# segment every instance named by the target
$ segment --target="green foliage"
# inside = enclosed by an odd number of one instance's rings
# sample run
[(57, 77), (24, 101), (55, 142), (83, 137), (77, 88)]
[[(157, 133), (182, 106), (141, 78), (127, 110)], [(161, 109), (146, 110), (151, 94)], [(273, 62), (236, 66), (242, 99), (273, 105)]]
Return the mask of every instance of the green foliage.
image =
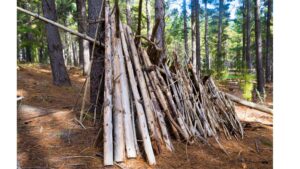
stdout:
[(243, 78), (240, 84), (243, 91), (243, 98), (247, 100), (251, 100), (252, 98), (252, 93), (254, 85), (253, 84), (254, 79), (255, 81), (255, 77), (254, 75), (249, 73), (245, 73), (243, 76)]

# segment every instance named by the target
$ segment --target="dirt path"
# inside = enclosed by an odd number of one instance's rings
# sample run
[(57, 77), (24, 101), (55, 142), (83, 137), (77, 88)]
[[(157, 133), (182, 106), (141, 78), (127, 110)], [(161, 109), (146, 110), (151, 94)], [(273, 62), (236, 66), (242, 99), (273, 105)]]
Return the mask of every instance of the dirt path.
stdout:
[[(102, 152), (101, 149), (93, 146), (98, 130), (93, 125), (89, 117), (85, 122), (86, 129), (84, 129), (74, 120), (78, 111), (71, 111), (84, 80), (77, 69), (68, 70), (72, 81), (72, 87), (57, 87), (52, 85), (51, 80), (51, 73), (49, 67), (45, 66), (31, 66), (21, 65), (21, 70), (18, 70), (17, 81), (18, 79), (18, 94), (24, 96), (22, 111), (18, 112), (18, 130), (17, 147), (18, 159), (22, 168), (39, 168), (86, 169), (103, 168), (102, 158), (97, 156), (96, 153)], [(164, 169), (175, 168), (193, 168), (216, 169), (223, 168), (227, 169), (236, 168), (252, 168), (256, 169), (261, 168), (272, 168), (273, 158), (272, 160), (273, 148), (272, 134), (273, 128), (256, 123), (244, 123), (245, 127), (245, 138), (242, 140), (228, 140), (222, 139), (221, 142), (229, 155), (227, 156), (218, 146), (214, 140), (210, 140), (211, 146), (200, 144), (187, 145), (178, 142), (174, 142), (175, 152), (164, 152), (157, 157), (158, 165), (152, 168), (160, 168)], [(141, 159), (136, 160), (129, 160), (123, 165), (127, 168), (151, 168)]]

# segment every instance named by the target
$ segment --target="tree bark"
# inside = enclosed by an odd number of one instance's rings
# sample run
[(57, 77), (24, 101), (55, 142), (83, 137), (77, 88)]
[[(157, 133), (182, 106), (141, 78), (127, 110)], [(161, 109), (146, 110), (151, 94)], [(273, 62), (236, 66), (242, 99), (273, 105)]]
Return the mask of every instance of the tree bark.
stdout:
[(150, 32), (151, 28), (150, 23), (151, 20), (150, 15), (150, 0), (146, 0), (146, 12), (147, 26), (147, 36), (149, 40), (150, 38)]
[(249, 72), (253, 71), (252, 70), (252, 59), (250, 54), (251, 42), (251, 17), (250, 19), (251, 11), (251, 4), (250, 0), (246, 0), (247, 13), (246, 20), (246, 63), (248, 71)]
[(262, 46), (261, 31), (260, 14), (260, 0), (254, 0), (255, 4), (255, 32), (256, 54), (256, 63), (257, 89), (259, 93), (263, 96), (264, 94), (264, 77), (262, 61)]
[[(63, 85), (70, 86), (71, 84), (64, 62), (62, 50), (62, 45), (58, 30), (58, 28), (48, 23), (47, 22), (46, 27), (48, 46), (48, 50), (50, 57), (50, 61), (52, 72), (53, 81), (54, 85), (62, 86)], [(45, 18), (49, 19), (55, 22), (57, 19), (55, 4), (55, 1), (51, 0), (42, 0), (43, 10), (43, 11)]]
[(195, 0), (192, 0), (191, 3), (191, 28), (192, 34), (191, 32), (192, 39), (191, 37), (192, 54), (191, 61), (194, 73), (195, 71), (196, 73), (196, 32), (195, 25), (196, 17), (196, 13), (195, 11), (196, 7)]
[(183, 0), (183, 9), (184, 25), (184, 43), (185, 51), (185, 55), (184, 57), (186, 62), (188, 61), (189, 55), (188, 40), (188, 36), (187, 21), (187, 15), (186, 4), (186, 0)]
[(199, 0), (195, 0), (195, 5), (196, 3), (195, 8), (196, 28), (195, 27), (196, 31), (196, 72), (198, 76), (199, 77), (200, 77), (201, 71), (201, 56), (200, 39), (200, 26), (199, 22), (201, 21), (199, 21), (200, 17), (199, 19), (200, 7)]
[(223, 10), (223, 6), (224, 0), (220, 0), (219, 3), (219, 13), (218, 30), (218, 34), (217, 51), (217, 70), (219, 70), (220, 71), (222, 67), (222, 60), (223, 62), (222, 53), (222, 26)]
[[(102, 73), (104, 70), (104, 47), (100, 46), (95, 46), (94, 52), (94, 56), (90, 56), (90, 57), (93, 61), (92, 62), (90, 76), (90, 102), (92, 106), (91, 109), (92, 112), (97, 106), (97, 111), (100, 111), (102, 103), (103, 103), (103, 88), (104, 88), (103, 84), (99, 85), (100, 81), (102, 77)], [(93, 22), (98, 19), (101, 8), (102, 0), (101, 1), (97, 0), (88, 0), (88, 20), (92, 22), (93, 23), (89, 23), (88, 31), (88, 35), (91, 37), (95, 37), (96, 31), (98, 24), (97, 22)], [(100, 21), (99, 26), (98, 34), (95, 39), (99, 39), (99, 42), (103, 42), (104, 36), (104, 25), (103, 21)], [(91, 51), (93, 47), (93, 43), (89, 44), (90, 49), (90, 53), (92, 53)], [(97, 103), (97, 98), (98, 90), (100, 90), (98, 99)]]
[[(83, 39), (79, 38), (79, 56), (80, 64), (83, 68), (83, 73), (84, 75), (88, 74), (88, 71), (90, 62), (89, 43), (88, 41)], [(77, 7), (78, 21), (78, 31), (81, 33), (86, 34), (87, 32), (87, 25), (86, 6), (86, 0), (76, 0)]]
[(242, 10), (243, 14), (243, 22), (242, 26), (243, 38), (242, 55), (243, 59), (242, 60), (242, 66), (243, 70), (245, 68), (245, 64), (243, 63), (246, 63), (246, 18), (247, 20), (246, 15), (246, 10), (247, 12), (246, 5), (246, 0), (243, 1), (243, 6)]
[(137, 36), (135, 38), (135, 44), (138, 46), (140, 42), (141, 29), (142, 13), (143, 0), (139, 0), (139, 4), (138, 15), (138, 22), (136, 34)]
[(74, 66), (78, 66), (79, 64), (79, 59), (77, 51), (77, 45), (75, 41), (73, 43), (72, 41), (72, 46), (73, 56), (73, 60)]
[(204, 0), (205, 6), (205, 33), (204, 37), (205, 43), (205, 47), (206, 63), (206, 68), (208, 72), (211, 68), (211, 66), (209, 52), (208, 37), (208, 17), (207, 4), (207, 0)]
[(162, 0), (155, 0), (155, 20), (159, 20), (159, 24), (157, 29), (155, 38), (157, 43), (158, 43), (157, 46), (163, 50), (161, 51), (160, 51), (158, 56), (159, 60), (159, 61), (154, 64), (159, 64), (163, 62), (165, 58), (165, 35), (164, 37), (165, 31), (165, 16), (164, 1)]
[(126, 0), (126, 15), (127, 25), (131, 26), (132, 22), (131, 15), (131, 0)]
[(271, 36), (270, 25), (271, 27), (272, 5), (273, 1), (271, 0), (269, 0), (267, 1), (268, 5), (267, 22), (266, 27), (267, 25), (266, 38), (266, 63), (265, 74), (266, 82), (268, 83), (272, 81), (271, 70)]
[[(31, 63), (32, 61), (32, 48), (31, 44), (27, 44), (26, 47), (26, 62), (27, 62)], [(32, 33), (28, 32), (30, 33), (27, 33), (25, 34), (26, 38), (28, 41), (32, 41), (33, 40), (33, 36)]]

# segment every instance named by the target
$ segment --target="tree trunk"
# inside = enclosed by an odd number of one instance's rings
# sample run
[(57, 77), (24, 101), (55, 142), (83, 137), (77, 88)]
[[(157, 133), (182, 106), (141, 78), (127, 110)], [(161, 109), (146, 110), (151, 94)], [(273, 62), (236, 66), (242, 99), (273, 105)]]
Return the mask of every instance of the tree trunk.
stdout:
[(252, 68), (252, 59), (250, 54), (251, 40), (251, 20), (250, 16), (251, 12), (251, 4), (250, 0), (246, 0), (247, 11), (246, 22), (246, 63), (248, 71), (249, 72), (251, 72)]
[(150, 23), (151, 20), (150, 15), (150, 0), (146, 0), (146, 12), (147, 26), (147, 36), (150, 40), (150, 32), (151, 28)]
[[(87, 40), (81, 38), (77, 38), (79, 39), (79, 60), (80, 64), (83, 68), (83, 73), (84, 75), (88, 74), (88, 71), (90, 62), (89, 43)], [(86, 7), (86, 0), (76, 0), (77, 7), (78, 21), (78, 31), (81, 33), (86, 34), (87, 32), (87, 26)]]
[(159, 57), (159, 62), (157, 63), (162, 63), (165, 59), (165, 38), (164, 34), (165, 28), (165, 16), (164, 1), (162, 0), (155, 0), (155, 20), (159, 20), (159, 24), (156, 33), (156, 37), (155, 35), (156, 42), (158, 42), (157, 46), (163, 50), (159, 53), (158, 59)]
[(243, 22), (242, 26), (243, 40), (242, 44), (243, 42), (242, 46), (243, 44), (242, 49), (242, 69), (246, 68), (245, 67), (245, 64), (244, 64), (246, 60), (246, 5), (245, 0), (243, 2), (243, 6), (242, 10), (243, 14), (242, 24)]
[(135, 44), (138, 46), (140, 42), (141, 28), (142, 24), (141, 26), (142, 18), (142, 14), (143, 0), (139, 0), (138, 16), (138, 22), (136, 34), (137, 35), (135, 39)]
[(219, 3), (219, 13), (218, 30), (218, 34), (217, 51), (217, 68), (218, 72), (221, 70), (222, 66), (222, 60), (223, 62), (222, 55), (222, 26), (223, 10), (223, 6), (224, 0), (220, 0)]
[(195, 0), (195, 5), (196, 3), (195, 8), (196, 28), (195, 27), (196, 31), (196, 72), (198, 76), (199, 77), (200, 77), (201, 71), (201, 56), (200, 39), (200, 26), (199, 21), (200, 17), (199, 19), (200, 7), (199, 0)]
[[(62, 86), (63, 85), (70, 86), (71, 84), (69, 77), (67, 73), (66, 68), (64, 62), (62, 50), (62, 45), (58, 30), (58, 28), (48, 23), (47, 22), (46, 27), (48, 46), (48, 50), (50, 57), (50, 62), (52, 71), (53, 81), (54, 85)], [(57, 20), (56, 10), (55, 5), (55, 1), (51, 0), (52, 1), (46, 0), (42, 0), (43, 10), (44, 16), (48, 19), (55, 21)]]
[(17, 36), (17, 61), (21, 61), (21, 50), (20, 46), (21, 42), (21, 39), (18, 33)]
[(189, 58), (189, 54), (188, 41), (188, 36), (187, 21), (187, 15), (186, 4), (186, 0), (183, 0), (183, 9), (184, 25), (184, 42), (185, 52), (185, 56), (184, 56), (186, 63), (188, 59)]
[(273, 1), (271, 0), (269, 0), (267, 1), (268, 5), (267, 22), (267, 23), (266, 27), (267, 25), (266, 40), (266, 66), (265, 70), (266, 82), (268, 83), (272, 81), (271, 74), (271, 49), (270, 45), (271, 41), (271, 35), (270, 37), (271, 32), (270, 31), (271, 21), (272, 5)]
[(79, 62), (77, 51), (77, 46), (75, 41), (72, 41), (71, 45), (72, 44), (73, 58), (73, 62), (74, 66), (78, 66), (79, 64), (78, 60)]
[(203, 0), (205, 1), (205, 33), (204, 37), (205, 43), (205, 47), (206, 63), (206, 68), (208, 72), (211, 68), (209, 53), (208, 37), (208, 19), (207, 4), (207, 0)]
[(191, 3), (191, 28), (192, 34), (191, 32), (192, 39), (191, 37), (192, 41), (191, 39), (192, 46), (191, 44), (192, 48), (192, 55), (191, 59), (193, 70), (195, 73), (196, 71), (196, 38), (195, 40), (196, 34), (195, 24), (196, 16), (195, 8), (196, 3), (195, 5), (195, 0), (192, 0)]
[[(32, 48), (31, 44), (27, 44), (26, 47), (26, 62), (27, 62), (31, 63), (32, 61)], [(30, 33), (27, 33), (25, 34), (26, 38), (28, 41), (32, 41), (33, 40), (33, 36), (32, 33), (28, 32)]]
[(262, 46), (261, 31), (260, 14), (260, 0), (254, 0), (255, 4), (255, 34), (256, 52), (256, 65), (257, 83), (257, 89), (259, 93), (263, 96), (264, 94), (264, 77), (262, 61)]
[(131, 0), (126, 0), (126, 13), (127, 25), (131, 26), (132, 22), (131, 15)]
[[(100, 111), (102, 103), (103, 103), (103, 87), (104, 89), (103, 82), (100, 86), (99, 84), (102, 77), (102, 73), (104, 70), (104, 47), (100, 45), (96, 45), (94, 51), (94, 56), (90, 56), (93, 61), (91, 66), (90, 79), (90, 103), (92, 104), (91, 111), (94, 111), (96, 105), (97, 107), (97, 111)], [(88, 20), (92, 22), (93, 23), (89, 23), (88, 32), (89, 36), (94, 38), (96, 33), (96, 31), (98, 24), (97, 22), (93, 22), (97, 20), (101, 9), (102, 0), (101, 1), (97, 0), (89, 0), (88, 3), (89, 8), (88, 9)], [(103, 42), (104, 36), (104, 25), (103, 21), (100, 21), (99, 26), (98, 34), (95, 39), (99, 39), (99, 42)], [(93, 46), (93, 42), (89, 44), (90, 49), (90, 53), (92, 53), (91, 51)], [(99, 92), (98, 103), (97, 100), (97, 96)], [(100, 92), (97, 91), (100, 90)]]
[(38, 52), (39, 58), (39, 63), (45, 63), (44, 58), (45, 58), (44, 55), (44, 51), (43, 53), (44, 49), (43, 42), (40, 43), (42, 43), (41, 47), (40, 47)]
[(22, 58), (21, 61), (25, 61), (26, 57), (26, 48), (22, 48), (21, 52), (22, 50), (22, 56), (21, 54)]

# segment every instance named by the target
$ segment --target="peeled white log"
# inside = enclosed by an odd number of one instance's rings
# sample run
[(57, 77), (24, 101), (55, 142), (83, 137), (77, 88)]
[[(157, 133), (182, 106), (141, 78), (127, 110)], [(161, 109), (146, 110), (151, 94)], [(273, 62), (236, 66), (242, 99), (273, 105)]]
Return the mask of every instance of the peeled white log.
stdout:
[(130, 158), (134, 158), (137, 156), (135, 148), (134, 141), (133, 127), (130, 106), (129, 94), (128, 81), (126, 73), (125, 65), (124, 60), (124, 56), (122, 52), (122, 49), (121, 42), (119, 39), (117, 48), (119, 57), (120, 65), (120, 79), (121, 85), (122, 103), (122, 107), (124, 111), (124, 118), (125, 140), (127, 157)]
[(120, 29), (121, 35), (122, 45), (124, 53), (128, 71), (129, 79), (134, 100), (137, 113), (138, 121), (138, 126), (142, 137), (144, 149), (146, 154), (147, 158), (149, 164), (152, 165), (156, 164), (156, 162), (149, 134), (147, 126), (146, 116), (144, 111), (143, 106), (140, 101), (141, 99), (140, 95), (138, 91), (137, 85), (134, 74), (133, 69), (133, 67), (128, 53), (128, 49), (124, 34), (122, 25), (120, 25)]
[(104, 130), (103, 134), (104, 148), (104, 164), (105, 166), (114, 164), (113, 157), (113, 136), (112, 115), (112, 63), (111, 42), (111, 30), (109, 21), (108, 16), (109, 18), (109, 7), (107, 3), (106, 2), (105, 9), (105, 61), (105, 75), (104, 96), (104, 112), (103, 117), (104, 121), (103, 126)]
[(155, 125), (154, 112), (151, 106), (151, 102), (145, 81), (145, 80), (141, 67), (138, 54), (135, 45), (133, 38), (130, 36), (132, 35), (131, 31), (129, 27), (127, 27), (128, 38), (129, 44), (131, 50), (133, 62), (135, 67), (135, 73), (136, 71), (139, 86), (143, 100), (143, 105), (144, 105), (147, 118), (148, 125), (150, 133), (150, 136), (155, 138), (156, 139), (157, 139)]
[[(113, 110), (114, 138), (114, 161), (119, 162), (120, 162), (124, 161), (125, 155), (125, 151), (124, 130), (124, 118), (123, 112), (124, 114), (122, 103), (121, 91), (120, 76), (121, 76), (120, 71), (119, 55), (117, 51), (115, 52), (114, 53), (114, 61), (113, 65), (114, 69), (113, 73), (114, 75), (114, 94), (113, 101), (114, 107), (113, 105)], [(117, 46), (119, 46), (120, 40), (118, 39), (114, 39), (117, 44)], [(113, 49), (116, 49), (116, 45), (115, 48)]]

